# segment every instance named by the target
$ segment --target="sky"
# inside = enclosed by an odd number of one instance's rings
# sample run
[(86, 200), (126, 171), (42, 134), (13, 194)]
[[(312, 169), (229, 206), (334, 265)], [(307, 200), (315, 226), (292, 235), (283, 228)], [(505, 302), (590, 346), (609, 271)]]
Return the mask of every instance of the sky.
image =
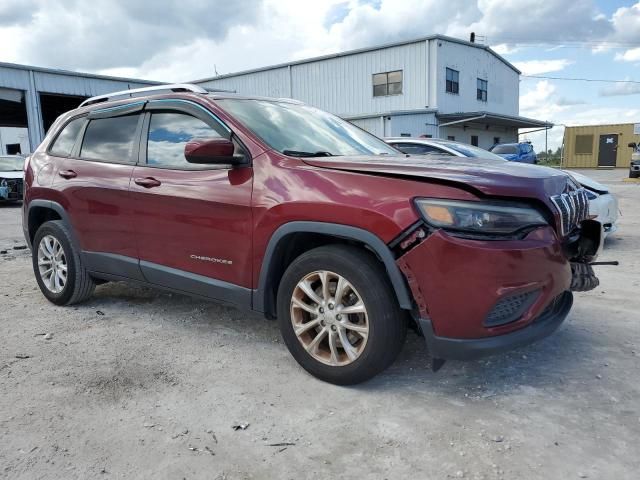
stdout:
[[(640, 122), (640, 1), (563, 0), (219, 0), (0, 0), (0, 61), (163, 81), (186, 81), (299, 59), (438, 33), (468, 39), (471, 31), (523, 71), (520, 88), (520, 114), (560, 125)], [(633, 80), (639, 83), (570, 81), (538, 78), (532, 76), (619, 80)], [(561, 143), (563, 131), (561, 125), (548, 132), (549, 148), (556, 148)], [(529, 134), (537, 150), (544, 150), (544, 135)]]

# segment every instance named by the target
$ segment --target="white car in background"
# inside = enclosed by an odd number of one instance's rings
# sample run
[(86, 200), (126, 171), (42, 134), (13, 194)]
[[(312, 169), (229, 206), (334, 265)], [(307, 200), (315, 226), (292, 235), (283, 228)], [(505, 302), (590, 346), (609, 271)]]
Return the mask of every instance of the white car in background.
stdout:
[(23, 180), (24, 174), (23, 169), (25, 161), (24, 157), (12, 155), (11, 156), (1, 155), (0, 158), (0, 203), (21, 201), (23, 198)]
[[(384, 139), (389, 144), (404, 153), (414, 155), (448, 155), (456, 157), (480, 158), (507, 161), (501, 157), (481, 148), (455, 141), (429, 138), (397, 137)], [(617, 199), (611, 194), (606, 186), (580, 173), (563, 170), (586, 189), (589, 202), (590, 215), (596, 215), (595, 219), (603, 225), (605, 236), (617, 230), (617, 221), (619, 212)]]

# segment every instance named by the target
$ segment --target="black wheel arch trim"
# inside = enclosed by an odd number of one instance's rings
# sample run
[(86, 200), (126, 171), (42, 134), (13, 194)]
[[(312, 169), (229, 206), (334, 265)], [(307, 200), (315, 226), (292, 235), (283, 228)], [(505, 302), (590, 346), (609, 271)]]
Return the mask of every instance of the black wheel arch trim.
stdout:
[(274, 255), (279, 244), (287, 236), (296, 233), (315, 233), (361, 242), (375, 252), (384, 265), (400, 306), (404, 310), (412, 310), (412, 301), (404, 278), (389, 247), (376, 235), (366, 230), (356, 227), (325, 222), (303, 221), (294, 221), (285, 224), (276, 229), (269, 241), (263, 259), (259, 277), (258, 287), (253, 293), (253, 310), (263, 313), (269, 313), (271, 308), (276, 307), (269, 304), (270, 300), (267, 295), (270, 279), (274, 269)]
[(62, 205), (52, 200), (36, 199), (30, 201), (27, 208), (26, 217), (23, 221), (23, 224), (26, 219), (27, 224), (22, 226), (25, 234), (26, 240), (30, 247), (32, 247), (31, 242), (32, 237), (37, 233), (29, 231), (29, 222), (31, 217), (32, 209), (37, 207), (51, 210), (57, 213), (69, 229), (73, 246), (79, 253), (80, 249), (80, 246), (74, 230), (71, 223), (67, 212)]

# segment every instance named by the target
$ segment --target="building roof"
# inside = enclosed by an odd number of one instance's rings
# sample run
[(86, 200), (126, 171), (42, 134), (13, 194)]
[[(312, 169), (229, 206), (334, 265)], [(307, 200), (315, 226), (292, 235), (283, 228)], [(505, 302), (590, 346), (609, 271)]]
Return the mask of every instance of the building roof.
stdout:
[(50, 68), (33, 66), (21, 64), (17, 64), (4, 62), (0, 62), (0, 68), (7, 68), (21, 70), (40, 72), (54, 74), (74, 76), (79, 77), (100, 79), (143, 84), (156, 85), (161, 84), (165, 82), (160, 82), (147, 80), (113, 76), (72, 71), (67, 70)]
[(478, 112), (451, 113), (447, 114), (437, 114), (438, 119), (442, 122), (440, 126), (449, 122), (456, 123), (490, 123), (494, 125), (522, 128), (549, 128), (553, 127), (553, 123), (533, 119), (525, 117), (499, 114), (483, 111)]
[(265, 71), (297, 65), (309, 63), (348, 56), (383, 49), (400, 46), (432, 40), (442, 40), (484, 50), (493, 55), (510, 68), (520, 75), (522, 73), (515, 66), (488, 46), (459, 39), (443, 35), (438, 34), (428, 36), (363, 48), (357, 49), (305, 59), (246, 70), (205, 78), (190, 81), (189, 83), (199, 83)]

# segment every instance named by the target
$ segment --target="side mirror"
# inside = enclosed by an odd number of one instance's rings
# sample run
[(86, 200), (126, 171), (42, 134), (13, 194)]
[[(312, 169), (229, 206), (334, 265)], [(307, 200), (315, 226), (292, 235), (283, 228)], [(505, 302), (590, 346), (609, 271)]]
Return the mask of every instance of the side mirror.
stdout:
[(628, 147), (631, 148), (635, 149), (637, 146), (638, 145), (634, 142), (632, 142), (628, 144)]
[(225, 138), (212, 138), (214, 139), (201, 140), (195, 139), (189, 142), (185, 145), (184, 154), (186, 159), (189, 163), (200, 164), (239, 164), (239, 159), (234, 156), (234, 146), (233, 142)]

